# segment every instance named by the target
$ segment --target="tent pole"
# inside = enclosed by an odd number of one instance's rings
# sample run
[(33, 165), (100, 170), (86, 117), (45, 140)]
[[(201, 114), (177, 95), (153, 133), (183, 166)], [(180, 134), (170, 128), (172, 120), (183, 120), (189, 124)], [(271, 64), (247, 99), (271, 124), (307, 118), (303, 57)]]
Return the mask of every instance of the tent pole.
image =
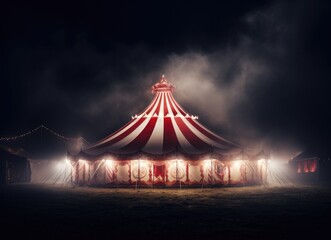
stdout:
[(187, 161), (186, 166), (186, 180), (187, 184), (189, 184), (189, 180), (190, 182), (189, 177), (189, 164)]
[(152, 163), (152, 187), (154, 187), (154, 163)]
[(114, 186), (115, 184), (115, 166), (113, 165), (111, 169), (112, 173), (112, 179)]
[(86, 166), (85, 168), (86, 163), (84, 161), (83, 163), (83, 183), (85, 186), (85, 174)]
[[(95, 175), (99, 169), (102, 163), (102, 162), (101, 160), (97, 167), (94, 171), (91, 176), (92, 182), (95, 178)], [(94, 162), (93, 166), (95, 164)]]
[(66, 174), (67, 170), (66, 172), (67, 166), (67, 162), (65, 162), (64, 176), (63, 180), (63, 184), (67, 183), (65, 182), (67, 177)]
[(179, 178), (179, 184), (181, 190), (181, 180)]
[(132, 160), (130, 160), (130, 162), (128, 166), (129, 168), (129, 184), (132, 184)]
[(107, 182), (107, 166), (106, 161), (108, 160), (104, 160), (104, 184), (108, 183)]
[(210, 162), (211, 166), (210, 167), (211, 181), (211, 185), (215, 184), (214, 183), (213, 168), (213, 164), (212, 160), (213, 154), (213, 145), (211, 145), (210, 156)]
[(76, 184), (79, 185), (79, 159), (76, 164)]
[(88, 166), (88, 184), (90, 184), (91, 178), (91, 163), (89, 163)]
[(231, 164), (232, 163), (228, 164), (228, 172), (229, 184), (231, 184)]
[(246, 165), (246, 161), (244, 161), (244, 187), (246, 185), (247, 179), (247, 172)]
[(71, 161), (69, 162), (70, 164), (70, 181), (72, 187), (73, 185), (73, 169)]
[(135, 190), (137, 190), (138, 179), (136, 179)]
[(176, 158), (176, 184), (178, 189), (178, 184), (179, 186), (178, 181), (178, 161)]
[(138, 178), (136, 180), (136, 191), (138, 188), (138, 180), (140, 183), (140, 157), (138, 160)]
[(202, 184), (201, 188), (203, 188), (204, 180), (205, 176), (204, 175), (204, 166), (202, 165), (200, 165), (200, 174), (202, 171), (202, 176), (203, 176), (202, 180)]
[(210, 159), (210, 165), (211, 163), (210, 167), (211, 181), (211, 185), (213, 185), (214, 179), (213, 178), (213, 174), (212, 163), (212, 159)]

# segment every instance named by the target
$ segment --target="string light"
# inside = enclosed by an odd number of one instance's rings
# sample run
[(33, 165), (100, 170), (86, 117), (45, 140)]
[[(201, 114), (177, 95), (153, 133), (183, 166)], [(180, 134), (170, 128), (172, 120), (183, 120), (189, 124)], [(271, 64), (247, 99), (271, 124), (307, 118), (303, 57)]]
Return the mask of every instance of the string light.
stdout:
[(31, 134), (37, 131), (42, 128), (42, 125), (34, 129), (25, 133), (15, 136), (9, 137), (2, 137), (1, 136), (0, 141), (6, 141), (15, 140), (26, 137)]
[(43, 125), (41, 125), (36, 128), (27, 132), (16, 136), (6, 137), (0, 137), (0, 141), (8, 141), (17, 140), (26, 137), (39, 130), (45, 129), (46, 130), (55, 136), (67, 141), (75, 141), (82, 140), (88, 143), (85, 139), (81, 137), (77, 138), (72, 138), (64, 136), (58, 133)]
[(65, 140), (72, 141), (76, 141), (80, 139), (78, 138), (72, 138), (66, 137), (62, 135), (55, 132), (47, 127), (43, 125), (40, 126), (54, 135)]

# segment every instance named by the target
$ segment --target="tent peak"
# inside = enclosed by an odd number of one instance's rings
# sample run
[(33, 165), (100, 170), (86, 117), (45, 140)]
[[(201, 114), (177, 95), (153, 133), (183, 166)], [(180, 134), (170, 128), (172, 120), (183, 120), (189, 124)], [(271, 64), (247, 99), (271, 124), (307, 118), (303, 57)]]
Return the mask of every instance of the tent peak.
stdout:
[(169, 83), (165, 77), (165, 74), (162, 74), (162, 76), (159, 82), (153, 85), (151, 89), (153, 94), (155, 94), (157, 92), (169, 92), (167, 91), (173, 92), (175, 88), (171, 83)]

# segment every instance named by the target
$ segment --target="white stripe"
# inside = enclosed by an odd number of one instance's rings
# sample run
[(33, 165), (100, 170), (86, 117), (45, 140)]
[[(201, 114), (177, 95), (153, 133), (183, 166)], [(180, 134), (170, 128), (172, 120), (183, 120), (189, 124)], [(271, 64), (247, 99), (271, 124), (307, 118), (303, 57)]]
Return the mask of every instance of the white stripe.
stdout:
[[(176, 111), (177, 113), (178, 114), (174, 117), (184, 117), (182, 114), (176, 107), (171, 93), (167, 93), (169, 102), (171, 102), (173, 106), (174, 109), (178, 111)], [(171, 110), (171, 111), (173, 115), (172, 108)]]
[[(145, 128), (151, 119), (150, 117), (147, 117), (134, 131), (127, 136), (121, 140), (106, 148), (108, 150), (112, 150), (121, 148), (127, 145), (135, 139)], [(156, 104), (154, 106), (152, 110), (154, 113), (160, 101), (160, 98), (158, 98), (158, 100)]]
[[(201, 151), (200, 151), (195, 148), (190, 144), (182, 133), (177, 124), (173, 116), (173, 113), (169, 103), (169, 101), (171, 101), (172, 100), (168, 98), (167, 105), (169, 112), (171, 112), (170, 116), (171, 115), (172, 115), (171, 119), (175, 132), (176, 135), (181, 147), (182, 147), (185, 152), (190, 153), (201, 153)], [(166, 94), (169, 95), (169, 94), (170, 93)]]
[[(210, 145), (213, 146), (223, 149), (225, 148), (229, 148), (227, 146), (220, 144), (217, 142), (216, 142), (205, 135), (193, 126), (186, 118), (187, 117), (182, 117), (183, 121), (188, 128), (201, 140)], [(176, 111), (180, 111), (179, 110), (175, 104), (174, 103), (174, 107)], [(199, 126), (203, 127), (205, 129), (200, 123)], [(206, 129), (206, 131), (210, 132), (210, 131)], [(214, 136), (216, 135), (214, 134), (213, 134)], [(216, 137), (218, 137), (217, 135)]]
[[(190, 115), (177, 103), (172, 94), (169, 94), (171, 98), (171, 100), (172, 102), (177, 104), (178, 105), (178, 109), (174, 103), (174, 107), (178, 110), (176, 111), (179, 112), (182, 116), (181, 112), (182, 111), (183, 113), (184, 111), (185, 115)], [(181, 111), (177, 111), (180, 109)]]
[(197, 129), (185, 118), (183, 118), (184, 123), (185, 123), (190, 130), (200, 139), (206, 143), (212, 146), (214, 146), (222, 149), (227, 148), (228, 148), (227, 146), (219, 144), (220, 143), (216, 142), (208, 137), (202, 133)]
[[(125, 132), (135, 124), (139, 119), (140, 118), (137, 118), (133, 121), (126, 127), (117, 133), (109, 137), (98, 143), (97, 143), (86, 150), (93, 148), (103, 144), (117, 137)], [(151, 105), (146, 109), (147, 110), (140, 115), (145, 114), (143, 115), (147, 116), (146, 112), (152, 107), (157, 100), (159, 96), (158, 94), (157, 94), (154, 99)]]
[(136, 118), (135, 120), (130, 123), (127, 127), (123, 129), (119, 132), (112, 136), (96, 144), (89, 148), (93, 148), (103, 144), (109, 141), (110, 141), (118, 136), (122, 134), (135, 124), (139, 119), (140, 118)]
[(161, 94), (161, 103), (159, 111), (158, 116), (162, 118), (164, 117), (164, 102), (165, 94), (163, 91)]
[(158, 154), (162, 153), (163, 147), (164, 126), (164, 101), (165, 95), (163, 92), (162, 95), (159, 116), (157, 120), (156, 124), (150, 138), (147, 143), (143, 149), (146, 152), (151, 153)]

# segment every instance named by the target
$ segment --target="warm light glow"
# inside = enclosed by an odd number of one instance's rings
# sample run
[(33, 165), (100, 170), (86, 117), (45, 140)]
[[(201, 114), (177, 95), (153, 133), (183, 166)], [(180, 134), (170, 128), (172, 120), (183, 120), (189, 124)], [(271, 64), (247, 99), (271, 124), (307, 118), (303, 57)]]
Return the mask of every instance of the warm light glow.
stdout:
[(134, 119), (145, 117), (145, 116), (142, 115), (142, 114), (138, 116), (136, 113), (134, 116), (131, 116), (133, 120)]
[(289, 169), (288, 164), (284, 160), (278, 159), (270, 159), (265, 161), (267, 165), (267, 178), (268, 184), (275, 185), (283, 185), (292, 184), (291, 176), (289, 174)]
[(240, 168), (242, 166), (243, 162), (243, 160), (234, 160), (236, 161), (232, 161), (231, 164), (234, 168)]
[(270, 167), (278, 167), (281, 163), (278, 161), (273, 160), (269, 160), (268, 162)]
[(140, 160), (140, 168), (148, 168), (149, 162), (144, 160)]
[[(133, 160), (132, 162), (131, 160), (132, 166), (132, 176), (136, 179), (138, 179), (140, 177), (141, 180), (143, 178), (148, 174), (149, 170), (149, 165), (150, 165), (148, 161), (144, 160)], [(138, 171), (140, 170), (140, 172), (138, 175)]]
[(63, 171), (65, 168), (66, 162), (62, 161), (58, 161), (56, 165), (56, 169), (54, 170), (61, 172), (59, 171)]
[(212, 165), (211, 160), (211, 159), (207, 160), (204, 160), (203, 163), (203, 169), (206, 169), (204, 170), (209, 169), (211, 168), (211, 163)]
[(185, 162), (182, 160), (170, 160), (169, 163), (168, 171), (171, 176), (171, 177), (179, 179), (179, 180), (184, 178), (186, 173), (185, 168)]
[(80, 166), (85, 166), (89, 164), (88, 161), (81, 159), (79, 159), (78, 162)]
[(108, 168), (112, 168), (114, 165), (114, 161), (110, 160), (105, 160), (106, 165)]
[(177, 160), (178, 168), (185, 168), (185, 166), (186, 166), (184, 161), (182, 160)]
[(266, 160), (265, 159), (261, 159), (257, 161), (258, 166), (266, 165)]

